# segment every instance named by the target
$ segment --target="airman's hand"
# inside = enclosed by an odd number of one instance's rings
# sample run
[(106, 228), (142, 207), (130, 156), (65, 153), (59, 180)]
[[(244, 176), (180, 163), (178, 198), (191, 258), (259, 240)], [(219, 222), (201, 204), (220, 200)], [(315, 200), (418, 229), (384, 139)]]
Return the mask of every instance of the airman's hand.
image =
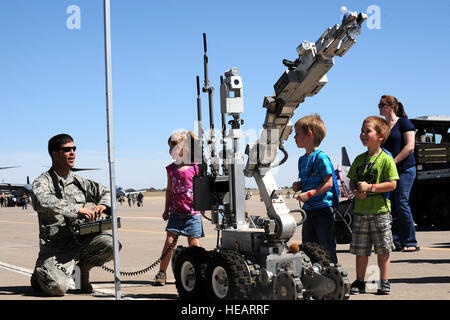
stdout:
[(95, 219), (99, 218), (104, 212), (107, 208), (105, 205), (99, 205), (95, 206), (92, 210), (93, 211), (95, 215)]
[(95, 220), (95, 217), (96, 215), (92, 209), (84, 208), (86, 207), (81, 207), (79, 210), (78, 214), (83, 218), (86, 220), (91, 221)]

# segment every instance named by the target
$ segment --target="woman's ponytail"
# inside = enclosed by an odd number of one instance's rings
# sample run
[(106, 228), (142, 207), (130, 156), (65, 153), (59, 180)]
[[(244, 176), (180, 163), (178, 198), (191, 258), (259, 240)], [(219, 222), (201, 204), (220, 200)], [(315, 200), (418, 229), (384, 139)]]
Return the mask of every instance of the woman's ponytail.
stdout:
[(400, 117), (408, 118), (407, 114), (406, 114), (402, 103), (400, 102), (399, 101), (396, 107), (396, 114), (399, 118)]
[(389, 95), (384, 95), (380, 98), (382, 99), (394, 106), (394, 109), (396, 116), (401, 117), (407, 118), (407, 115), (404, 109), (404, 107), (402, 103), (398, 101), (396, 97)]

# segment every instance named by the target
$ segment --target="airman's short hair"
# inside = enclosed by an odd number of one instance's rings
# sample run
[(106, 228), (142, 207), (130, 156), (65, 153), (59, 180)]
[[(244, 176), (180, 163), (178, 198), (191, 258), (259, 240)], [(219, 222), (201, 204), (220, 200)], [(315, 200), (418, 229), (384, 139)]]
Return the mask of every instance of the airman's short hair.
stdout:
[(66, 134), (58, 134), (50, 139), (48, 142), (48, 151), (50, 156), (52, 157), (52, 152), (54, 151), (58, 151), (60, 147), (64, 144), (69, 143), (74, 141), (72, 137), (70, 135)]

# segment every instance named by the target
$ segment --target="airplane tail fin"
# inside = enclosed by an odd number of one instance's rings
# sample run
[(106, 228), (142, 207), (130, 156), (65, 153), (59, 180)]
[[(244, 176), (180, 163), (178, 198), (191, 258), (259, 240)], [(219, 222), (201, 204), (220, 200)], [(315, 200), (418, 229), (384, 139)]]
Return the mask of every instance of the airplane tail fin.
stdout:
[(342, 166), (345, 166), (350, 167), (351, 165), (351, 163), (345, 147), (344, 145), (341, 150), (342, 162)]
[(343, 191), (345, 195), (348, 199), (351, 199), (352, 197), (351, 193), (349, 189), (349, 180), (347, 177), (348, 172), (350, 168), (351, 164), (347, 151), (345, 146), (343, 146), (341, 150), (341, 165), (338, 165), (339, 180), (340, 180)]

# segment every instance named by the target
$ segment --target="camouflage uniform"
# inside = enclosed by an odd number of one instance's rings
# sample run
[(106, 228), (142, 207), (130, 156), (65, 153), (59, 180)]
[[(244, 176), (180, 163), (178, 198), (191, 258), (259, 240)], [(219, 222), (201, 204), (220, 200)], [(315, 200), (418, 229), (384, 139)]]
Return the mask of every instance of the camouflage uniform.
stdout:
[(61, 191), (62, 199), (58, 198), (50, 173), (46, 172), (39, 176), (32, 184), (32, 203), (34, 210), (38, 212), (40, 249), (34, 272), (31, 279), (31, 284), (34, 288), (42, 290), (51, 296), (61, 296), (67, 292), (70, 276), (76, 262), (92, 266), (100, 266), (113, 259), (113, 239), (111, 234), (104, 232), (74, 237), (69, 228), (70, 224), (78, 218), (78, 210), (88, 202), (104, 205), (109, 209), (111, 205), (110, 193), (108, 189), (97, 183), (71, 173), (64, 179), (56, 175), (59, 187)]

